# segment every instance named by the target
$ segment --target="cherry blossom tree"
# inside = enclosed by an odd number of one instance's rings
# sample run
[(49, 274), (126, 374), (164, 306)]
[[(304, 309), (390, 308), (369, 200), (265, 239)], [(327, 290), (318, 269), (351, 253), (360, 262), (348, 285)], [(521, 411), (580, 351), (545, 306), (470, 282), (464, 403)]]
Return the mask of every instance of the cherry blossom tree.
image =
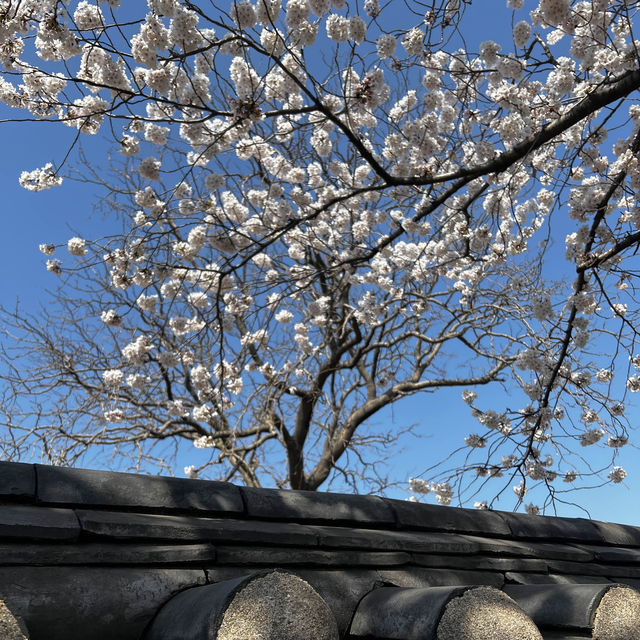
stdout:
[[(511, 38), (466, 46), (468, 0), (381, 2), (377, 0), (149, 0), (145, 10), (119, 1), (5, 1), (0, 4), (0, 99), (16, 118), (49, 119), (74, 129), (87, 149), (96, 133), (112, 135), (115, 151), (106, 169), (85, 163), (82, 176), (104, 188), (104, 202), (123, 232), (100, 239), (71, 238), (66, 248), (43, 243), (47, 269), (61, 279), (58, 293), (39, 317), (5, 309), (4, 455), (23, 455), (35, 449), (57, 463), (72, 464), (95, 451), (131, 456), (141, 468), (172, 468), (176, 457), (193, 456), (186, 474), (315, 490), (337, 477), (362, 490), (387, 483), (368, 462), (368, 446), (387, 451), (398, 432), (372, 427), (379, 412), (410, 395), (458, 386), (476, 426), (449, 460), (409, 482), (414, 493), (488, 508), (507, 489), (519, 506), (531, 488), (544, 488), (549, 505), (571, 487), (625, 480), (615, 456), (631, 437), (624, 409), (640, 385), (636, 327), (640, 326), (634, 266), (640, 235), (640, 153), (639, 56), (633, 28), (640, 4), (626, 0), (509, 0), (491, 7), (499, 20), (512, 23)], [(76, 143), (67, 152), (19, 178), (23, 187), (36, 191), (60, 185)], [(492, 406), (483, 390), (498, 385), (507, 391), (504, 405)], [(607, 466), (594, 463), (592, 451), (610, 451)]]

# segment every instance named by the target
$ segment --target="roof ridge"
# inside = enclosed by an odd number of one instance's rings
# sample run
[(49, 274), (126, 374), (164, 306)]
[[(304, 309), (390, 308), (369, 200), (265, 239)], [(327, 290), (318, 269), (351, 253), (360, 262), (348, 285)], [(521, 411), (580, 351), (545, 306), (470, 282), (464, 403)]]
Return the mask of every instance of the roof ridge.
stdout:
[(640, 526), (600, 522), (583, 518), (534, 515), (417, 503), (373, 495), (242, 487), (226, 482), (63, 467), (3, 461), (0, 465), (0, 500), (52, 507), (61, 507), (143, 513), (172, 514), (240, 519), (356, 526), (369, 529), (390, 529), (404, 531), (432, 531), (526, 540), (555, 540), (597, 545), (640, 546)]

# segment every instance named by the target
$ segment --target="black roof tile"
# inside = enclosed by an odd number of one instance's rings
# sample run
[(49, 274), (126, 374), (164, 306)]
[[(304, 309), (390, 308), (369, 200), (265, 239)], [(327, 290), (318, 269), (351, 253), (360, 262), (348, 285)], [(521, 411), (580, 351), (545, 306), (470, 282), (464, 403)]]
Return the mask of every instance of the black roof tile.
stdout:
[(596, 521), (592, 521), (593, 526), (596, 528), (604, 543), (611, 545), (630, 546), (635, 546), (640, 547), (640, 527), (621, 524), (611, 523)]
[[(615, 585), (606, 584), (560, 584), (538, 585), (508, 585), (503, 588), (533, 620), (541, 628), (562, 630), (587, 631), (593, 628), (595, 613), (605, 593)], [(626, 611), (620, 613), (626, 616)]]
[(511, 531), (499, 512), (454, 508), (428, 504), (396, 500), (384, 499), (395, 511), (398, 524), (401, 528), (464, 533), (477, 533), (487, 535), (509, 536)]
[(9, 504), (0, 505), (0, 538), (13, 538), (21, 541), (42, 539), (43, 540), (74, 540), (78, 538), (80, 533), (80, 527), (78, 520), (73, 511), (55, 508), (46, 508), (34, 506)]
[(605, 563), (611, 563), (615, 564), (619, 563), (628, 564), (640, 564), (640, 549), (634, 548), (626, 548), (610, 546), (581, 545), (581, 549), (592, 554), (597, 561), (601, 561)]
[(417, 638), (435, 638), (440, 617), (447, 603), (454, 597), (463, 593), (464, 587), (445, 587), (419, 588), (394, 588), (384, 587), (371, 592), (360, 602), (351, 624), (350, 633), (353, 638), (406, 638), (407, 640)]
[(25, 544), (0, 544), (0, 566), (28, 565), (33, 566), (52, 566), (75, 565), (88, 566), (99, 565), (186, 565), (197, 563), (201, 566), (216, 561), (216, 551), (213, 544), (126, 544), (95, 542), (81, 544), (58, 544), (29, 542)]
[[(161, 601), (182, 588), (241, 577), (255, 571), (281, 568), (294, 572), (315, 588), (335, 615), (341, 637), (345, 637), (359, 601), (380, 586), (404, 588), (534, 585), (561, 587), (622, 582), (640, 587), (640, 528), (572, 518), (560, 518), (452, 508), (366, 496), (234, 487), (226, 483), (5, 463), (0, 463), (0, 534), (0, 593), (18, 617), (24, 617), (34, 640), (79, 640), (90, 634), (94, 640), (136, 640)], [(93, 628), (88, 625), (95, 615), (101, 618)], [(99, 601), (106, 588), (110, 592), (105, 602)], [(130, 608), (130, 598), (143, 600)]]
[(400, 551), (325, 550), (316, 549), (285, 547), (280, 548), (253, 546), (227, 546), (216, 545), (216, 559), (219, 563), (232, 565), (267, 566), (271, 567), (295, 565), (299, 566), (340, 567), (373, 567), (402, 566), (410, 563), (411, 558), (410, 554)]
[(464, 536), (469, 540), (475, 543), (481, 553), (540, 558), (553, 558), (587, 562), (593, 560), (594, 554), (581, 546), (566, 544), (557, 544), (520, 540), (491, 538), (474, 536)]
[(378, 573), (382, 582), (393, 586), (408, 587), (448, 586), (481, 585), (494, 586), (500, 588), (504, 583), (504, 577), (502, 573), (491, 571), (480, 571), (452, 568), (442, 569), (411, 566), (400, 569), (380, 569)]
[(608, 578), (601, 576), (575, 574), (567, 575), (550, 573), (544, 574), (513, 572), (505, 572), (506, 584), (598, 584), (610, 582)]
[(34, 500), (36, 495), (36, 474), (34, 465), (22, 463), (4, 462), (0, 462), (0, 498), (7, 499)]
[(395, 524), (395, 514), (381, 497), (305, 491), (283, 491), (272, 489), (260, 489), (240, 487), (245, 502), (248, 516), (255, 518), (291, 520), (309, 522), (358, 523), (374, 525), (386, 525)]
[(315, 532), (318, 536), (320, 546), (342, 548), (387, 549), (435, 553), (443, 553), (470, 554), (478, 551), (478, 546), (471, 538), (460, 535), (428, 532), (414, 532), (347, 527), (311, 525), (304, 525), (309, 529)]
[(205, 573), (200, 569), (137, 567), (111, 567), (107, 570), (100, 567), (0, 567), (0, 584), (2, 588), (2, 598), (13, 613), (24, 620), (32, 640), (139, 640), (144, 630), (164, 602), (173, 595), (188, 587), (205, 584)]
[(212, 513), (232, 513), (243, 514), (244, 509), (239, 489), (229, 483), (209, 481), (200, 481), (194, 482), (188, 479), (154, 476), (147, 476), (131, 474), (35, 465), (37, 476), (37, 498), (41, 503), (102, 507), (116, 506), (126, 508), (137, 508), (162, 512), (166, 510), (193, 511), (202, 511)]
[(592, 521), (580, 518), (559, 518), (548, 516), (499, 512), (508, 525), (512, 536), (516, 538), (520, 538), (565, 541), (572, 541), (600, 543), (605, 541), (601, 532)]
[(137, 514), (125, 512), (108, 511), (76, 510), (83, 533), (112, 538), (125, 539), (172, 540), (201, 540), (264, 544), (317, 546), (317, 536), (313, 531), (295, 523), (263, 522), (258, 525), (252, 521), (152, 514)]
[(532, 558), (503, 557), (463, 556), (448, 556), (412, 553), (413, 560), (418, 566), (439, 568), (458, 569), (467, 569), (472, 566), (476, 570), (485, 570), (494, 572), (517, 571), (540, 573), (547, 573), (548, 565), (544, 559)]

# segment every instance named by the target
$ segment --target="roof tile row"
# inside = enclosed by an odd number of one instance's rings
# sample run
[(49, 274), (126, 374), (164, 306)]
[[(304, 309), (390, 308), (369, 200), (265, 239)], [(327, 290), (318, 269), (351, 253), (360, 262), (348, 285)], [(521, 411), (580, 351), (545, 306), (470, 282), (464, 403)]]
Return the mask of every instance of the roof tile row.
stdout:
[[(617, 581), (640, 587), (640, 528), (575, 519), (541, 517), (424, 505), (377, 497), (246, 488), (218, 482), (144, 476), (0, 462), (0, 595), (27, 623), (33, 640), (81, 640), (90, 632), (94, 640), (138, 640), (163, 601), (185, 588), (235, 579), (268, 569), (285, 569), (303, 578), (325, 599), (336, 618), (340, 637), (347, 633), (358, 603), (371, 591), (383, 587), (418, 589), (478, 585), (509, 590), (513, 585), (556, 585), (566, 596), (574, 584), (605, 589)], [(555, 629), (543, 629), (543, 637), (558, 633)]]
[(640, 547), (640, 527), (599, 522), (580, 518), (559, 518), (512, 513), (449, 508), (370, 496), (239, 487), (221, 482), (148, 476), (17, 463), (0, 462), (0, 499), (26, 501), (45, 505), (88, 506), (95, 508), (116, 507), (121, 510), (151, 511), (155, 513), (200, 512), (204, 515), (221, 514), (261, 519), (339, 524), (348, 523), (378, 527), (465, 533), (478, 533), (492, 536), (525, 539), (542, 538), (552, 540)]

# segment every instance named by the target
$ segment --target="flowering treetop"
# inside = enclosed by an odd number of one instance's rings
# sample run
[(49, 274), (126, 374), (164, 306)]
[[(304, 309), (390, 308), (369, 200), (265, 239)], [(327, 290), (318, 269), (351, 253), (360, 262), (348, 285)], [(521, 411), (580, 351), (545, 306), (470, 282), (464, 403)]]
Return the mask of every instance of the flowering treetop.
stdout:
[[(122, 158), (106, 186), (127, 231), (104, 242), (70, 238), (67, 251), (77, 260), (69, 270), (52, 245), (42, 245), (50, 272), (68, 275), (90, 320), (60, 330), (67, 340), (50, 340), (40, 381), (29, 389), (37, 397), (56, 376), (69, 403), (55, 407), (65, 433), (37, 422), (23, 441), (43, 433), (64, 462), (90, 446), (128, 447), (147, 462), (166, 464), (150, 452), (160, 442), (182, 440), (211, 454), (187, 470), (193, 475), (210, 467), (220, 476), (258, 485), (266, 473), (295, 488), (315, 489), (336, 475), (368, 479), (358, 448), (391, 437), (369, 432), (368, 421), (384, 407), (416, 392), (458, 385), (479, 427), (462, 442), (461, 461), (410, 484), (418, 494), (433, 490), (440, 503), (476, 499), (480, 507), (512, 483), (517, 502), (536, 484), (558, 498), (557, 479), (588, 484), (596, 474), (583, 447), (606, 443), (613, 455), (627, 442), (626, 393), (640, 390), (635, 342), (639, 311), (631, 278), (640, 230), (639, 186), (640, 108), (634, 97), (640, 82), (634, 23), (639, 3), (622, 0), (509, 0), (499, 14), (514, 24), (509, 42), (482, 41), (477, 51), (464, 46), (466, 0), (408, 1), (406, 11), (374, 0), (272, 0), (204, 2), (149, 0), (146, 12), (109, 2), (0, 2), (0, 100), (9, 107), (75, 128), (82, 137), (110, 131)], [(568, 279), (548, 275), (549, 237), (558, 227), (564, 230)], [(61, 168), (49, 164), (21, 175), (21, 185), (36, 191), (61, 184)], [(483, 407), (481, 387), (496, 382), (509, 386), (515, 407)], [(11, 398), (18, 404), (7, 421), (15, 433), (18, 415), (43, 415), (20, 404), (14, 377)], [(611, 465), (603, 473), (613, 482), (622, 482), (626, 471)]]

